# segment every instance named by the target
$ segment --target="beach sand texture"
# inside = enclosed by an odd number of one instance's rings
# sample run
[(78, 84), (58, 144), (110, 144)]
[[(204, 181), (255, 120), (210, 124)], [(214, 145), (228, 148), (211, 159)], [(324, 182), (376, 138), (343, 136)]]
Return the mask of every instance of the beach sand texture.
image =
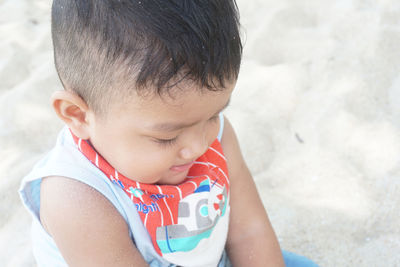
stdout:
[[(226, 113), (237, 131), (245, 158), (254, 176), (263, 200), (280, 241), (282, 248), (310, 257), (322, 266), (400, 266), (400, 89), (400, 2), (396, 0), (371, 1), (367, 0), (315, 0), (303, 1), (239, 0), (243, 27), (244, 55), (240, 77), (231, 104)], [(0, 0), (0, 266), (34, 266), (30, 243), (30, 216), (21, 205), (17, 192), (21, 179), (54, 143), (57, 133), (62, 125), (49, 106), (49, 95), (55, 90), (61, 89), (53, 64), (50, 31), (50, 0)]]

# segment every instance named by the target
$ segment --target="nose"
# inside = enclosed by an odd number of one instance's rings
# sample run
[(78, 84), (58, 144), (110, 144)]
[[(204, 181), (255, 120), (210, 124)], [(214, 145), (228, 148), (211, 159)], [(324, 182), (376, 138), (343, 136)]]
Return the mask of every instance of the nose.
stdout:
[(193, 160), (199, 157), (203, 154), (205, 153), (208, 148), (208, 143), (206, 135), (204, 132), (199, 132), (187, 137), (187, 140), (184, 145), (180, 151), (180, 157), (186, 160)]

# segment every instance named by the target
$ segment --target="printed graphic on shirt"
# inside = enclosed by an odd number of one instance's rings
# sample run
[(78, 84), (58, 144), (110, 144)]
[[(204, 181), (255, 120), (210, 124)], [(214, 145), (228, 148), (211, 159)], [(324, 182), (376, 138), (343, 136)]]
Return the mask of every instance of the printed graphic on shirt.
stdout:
[(178, 220), (177, 224), (157, 227), (156, 236), (157, 243), (162, 253), (171, 253), (179, 251), (189, 251), (194, 249), (202, 239), (209, 238), (220, 216), (224, 216), (227, 202), (227, 193), (224, 187), (221, 189), (216, 186), (212, 188), (211, 187), (209, 179), (207, 177), (201, 184), (199, 188), (195, 190), (193, 194), (187, 196), (179, 202), (178, 215)]

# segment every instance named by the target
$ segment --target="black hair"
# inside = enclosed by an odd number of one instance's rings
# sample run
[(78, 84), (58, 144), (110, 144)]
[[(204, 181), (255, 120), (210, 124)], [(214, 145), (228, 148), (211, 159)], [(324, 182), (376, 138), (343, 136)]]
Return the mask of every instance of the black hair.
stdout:
[(239, 16), (235, 0), (62, 0), (54, 0), (52, 8), (52, 35), (56, 69), (65, 88), (73, 91), (83, 98), (97, 112), (114, 96), (124, 94), (123, 90), (134, 88), (138, 91), (151, 88), (160, 94), (182, 80), (193, 81), (202, 88), (219, 91), (225, 87), (225, 82), (237, 79), (242, 55), (242, 47), (239, 31)]

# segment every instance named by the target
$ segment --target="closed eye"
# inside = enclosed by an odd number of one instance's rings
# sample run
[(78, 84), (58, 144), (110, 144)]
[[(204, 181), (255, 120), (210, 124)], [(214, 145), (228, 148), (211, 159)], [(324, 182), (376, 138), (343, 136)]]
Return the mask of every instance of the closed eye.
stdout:
[(174, 137), (176, 138), (168, 139), (154, 139), (155, 142), (163, 146), (171, 146), (175, 144), (178, 138), (179, 137)]
[[(163, 146), (171, 146), (175, 144), (177, 142), (178, 136), (175, 137), (170, 139), (164, 139), (154, 138), (154, 141), (160, 145)], [(216, 115), (212, 117), (207, 121), (211, 122), (216, 122), (219, 118), (219, 114)]]

